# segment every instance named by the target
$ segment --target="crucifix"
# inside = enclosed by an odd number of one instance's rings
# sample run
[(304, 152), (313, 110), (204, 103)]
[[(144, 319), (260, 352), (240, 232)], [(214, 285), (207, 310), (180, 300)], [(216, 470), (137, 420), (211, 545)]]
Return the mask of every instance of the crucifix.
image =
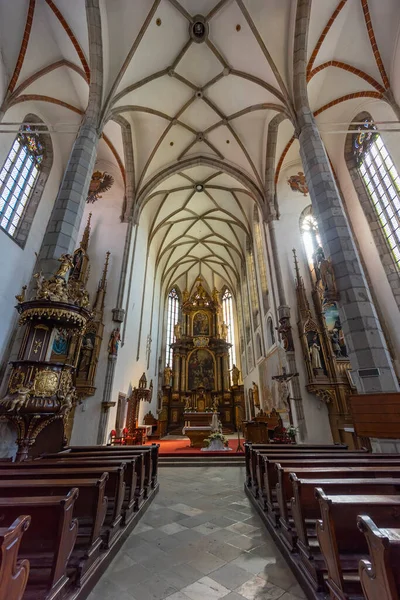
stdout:
[(287, 373), (285, 367), (282, 367), (282, 374), (274, 376), (272, 376), (272, 380), (276, 380), (279, 385), (279, 393), (283, 403), (286, 407), (288, 411), (290, 424), (293, 425), (293, 421), (290, 403), (290, 397), (289, 382), (295, 377), (299, 376), (299, 372), (293, 373)]

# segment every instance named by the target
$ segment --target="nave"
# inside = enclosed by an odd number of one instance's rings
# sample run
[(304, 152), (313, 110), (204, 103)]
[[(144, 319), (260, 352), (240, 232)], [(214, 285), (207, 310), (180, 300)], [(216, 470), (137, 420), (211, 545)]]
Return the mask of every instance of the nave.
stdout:
[(207, 600), (221, 599), (228, 600), (278, 600), (297, 600), (305, 596), (268, 532), (244, 493), (243, 486), (245, 471), (244, 467), (222, 468), (217, 467), (177, 468), (164, 467), (159, 470), (160, 491), (155, 499), (87, 600)]

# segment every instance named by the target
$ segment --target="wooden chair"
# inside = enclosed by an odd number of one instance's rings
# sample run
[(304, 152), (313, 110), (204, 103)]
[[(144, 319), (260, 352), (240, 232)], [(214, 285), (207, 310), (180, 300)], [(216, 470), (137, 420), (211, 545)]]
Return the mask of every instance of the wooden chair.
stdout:
[(29, 526), (31, 521), (31, 516), (20, 516), (8, 527), (0, 528), (0, 552), (1, 556), (0, 571), (0, 600), (20, 600), (22, 598), (28, 581), (30, 565), (28, 559), (18, 560), (18, 554), (22, 537)]

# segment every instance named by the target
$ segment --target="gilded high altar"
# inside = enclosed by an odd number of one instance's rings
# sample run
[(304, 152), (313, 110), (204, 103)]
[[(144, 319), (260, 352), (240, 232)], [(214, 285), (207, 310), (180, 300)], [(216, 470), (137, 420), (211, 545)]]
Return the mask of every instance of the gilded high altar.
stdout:
[(183, 294), (181, 322), (175, 325), (175, 341), (172, 345), (173, 353), (172, 376), (168, 376), (168, 384), (163, 386), (163, 407), (161, 413), (164, 432), (181, 431), (185, 421), (184, 412), (190, 409), (200, 412), (211, 411), (217, 407), (224, 427), (233, 431), (240, 426), (245, 414), (244, 403), (243, 386), (230, 384), (229, 350), (231, 346), (227, 341), (228, 327), (223, 321), (220, 294), (215, 288), (211, 295), (204, 289), (202, 278), (199, 276), (191, 296), (186, 289)]

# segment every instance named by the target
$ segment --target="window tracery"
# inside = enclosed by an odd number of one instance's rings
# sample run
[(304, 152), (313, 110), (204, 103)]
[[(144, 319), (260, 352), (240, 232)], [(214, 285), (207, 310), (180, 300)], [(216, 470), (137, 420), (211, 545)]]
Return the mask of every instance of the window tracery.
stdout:
[(30, 127), (26, 126), (23, 132), (18, 134), (7, 157), (0, 174), (0, 227), (8, 233), (11, 237), (15, 237), (21, 220), (30, 200), (41, 169), (41, 165), (44, 158), (44, 148), (39, 136), (32, 133)]
[(367, 190), (381, 228), (398, 268), (400, 267), (400, 176), (379, 133), (371, 120), (366, 119), (364, 124), (353, 137), (353, 150), (357, 163), (358, 170)]
[(223, 320), (228, 327), (227, 340), (225, 340), (233, 346), (229, 349), (230, 367), (234, 364), (236, 365), (236, 353), (235, 336), (234, 329), (233, 306), (233, 300), (231, 292), (226, 287), (222, 295), (222, 304)]
[(166, 346), (166, 354), (165, 365), (172, 366), (173, 349), (172, 351), (171, 344), (175, 343), (175, 338), (174, 327), (179, 320), (179, 311), (180, 307), (179, 296), (178, 292), (176, 288), (172, 288), (168, 295), (167, 314), (167, 323)]

